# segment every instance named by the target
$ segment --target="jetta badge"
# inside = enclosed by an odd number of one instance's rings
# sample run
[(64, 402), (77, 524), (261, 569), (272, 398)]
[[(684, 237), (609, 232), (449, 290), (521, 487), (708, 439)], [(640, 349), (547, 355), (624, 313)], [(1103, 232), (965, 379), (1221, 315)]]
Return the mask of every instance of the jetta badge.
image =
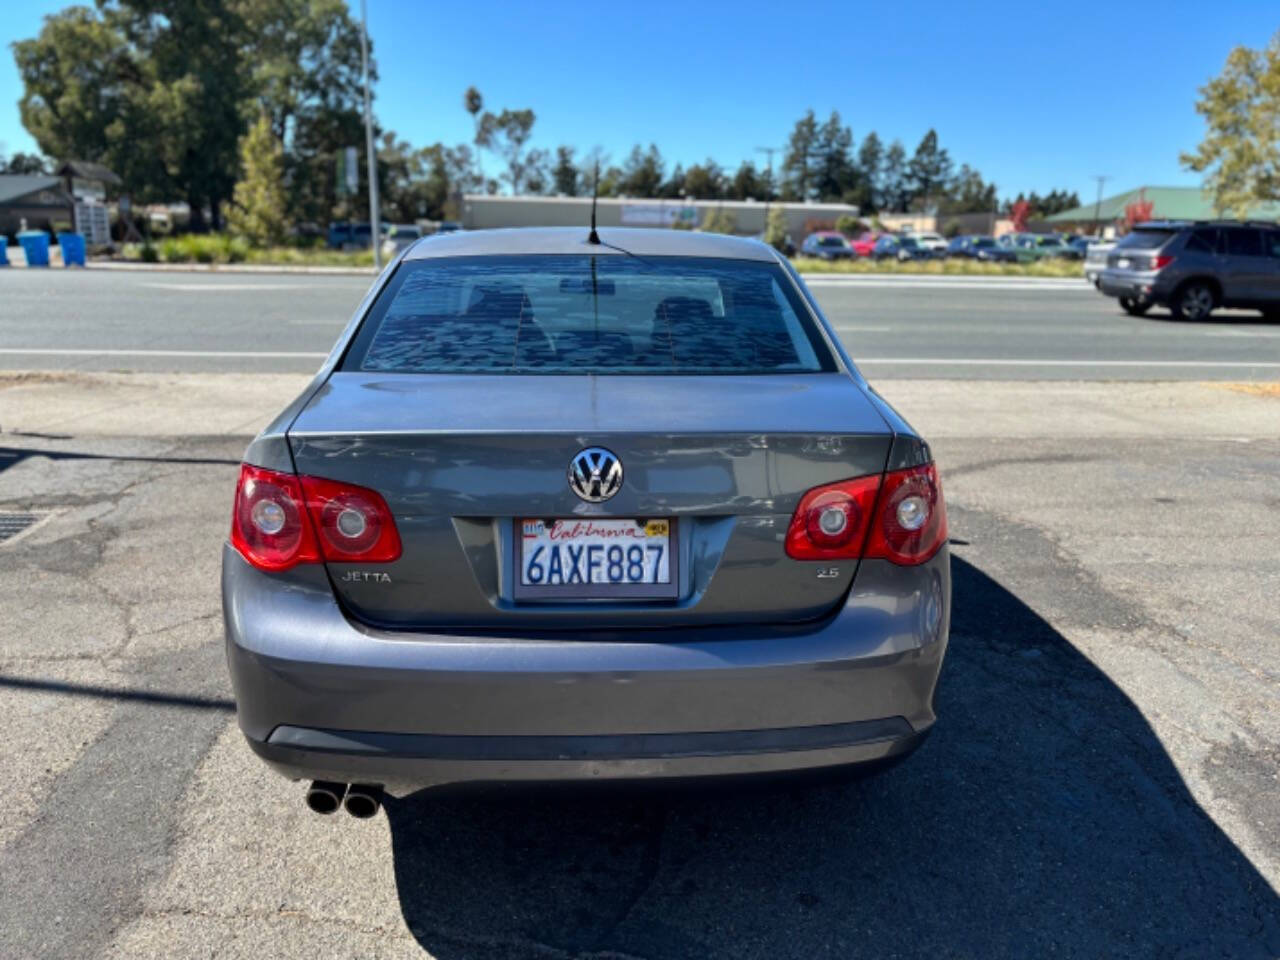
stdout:
[(623, 471), (621, 462), (617, 456), (607, 449), (596, 447), (582, 449), (571, 461), (568, 471), (568, 483), (573, 492), (584, 501), (595, 503), (606, 501), (616, 494), (622, 485)]

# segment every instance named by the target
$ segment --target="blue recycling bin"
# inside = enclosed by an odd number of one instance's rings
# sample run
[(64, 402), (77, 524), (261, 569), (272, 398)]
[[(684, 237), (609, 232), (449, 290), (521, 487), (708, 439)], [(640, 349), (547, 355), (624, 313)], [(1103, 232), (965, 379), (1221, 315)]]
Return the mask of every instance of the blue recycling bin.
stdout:
[(49, 235), (42, 231), (34, 231), (28, 230), (18, 234), (18, 240), (24, 252), (28, 267), (49, 267)]
[(9, 262), (7, 258), (7, 254), (6, 250), (8, 242), (8, 238), (4, 234), (0, 234), (0, 267), (9, 266)]
[(73, 265), (78, 265), (82, 267), (86, 266), (86, 239), (83, 234), (75, 232), (58, 232), (57, 237), (61, 250), (64, 267), (69, 267)]

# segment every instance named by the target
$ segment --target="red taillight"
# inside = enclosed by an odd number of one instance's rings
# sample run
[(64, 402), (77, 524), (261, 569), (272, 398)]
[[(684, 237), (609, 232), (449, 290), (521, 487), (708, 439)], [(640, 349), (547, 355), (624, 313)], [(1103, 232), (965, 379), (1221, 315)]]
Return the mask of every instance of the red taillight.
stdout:
[(298, 564), (320, 562), (320, 555), (313, 531), (304, 511), (304, 497), (298, 478), (294, 475), (242, 464), (234, 502), (231, 539), (233, 545), (250, 564), (263, 570), (280, 571)]
[(898, 564), (911, 565), (923, 563), (935, 554), (947, 538), (947, 526), (944, 500), (935, 465), (930, 464), (887, 473), (876, 509), (877, 516), (868, 541), (865, 556), (887, 559)]
[(301, 480), (310, 514), (316, 526), (322, 551), (327, 561), (368, 563), (389, 562), (398, 559), (401, 553), (401, 544), (391, 512), (382, 496), (373, 490), (320, 478), (302, 476)]
[(231, 534), (232, 545), (253, 565), (263, 570), (281, 571), (299, 564), (327, 561), (371, 563), (395, 561), (401, 554), (401, 545), (390, 510), (381, 495), (365, 488), (319, 478), (297, 476), (243, 464), (236, 492)]
[(784, 547), (789, 557), (800, 560), (855, 559), (861, 557), (882, 558), (901, 565), (913, 565), (925, 562), (935, 554), (947, 537), (945, 506), (934, 463), (892, 472), (883, 476), (867, 476), (815, 488), (805, 494), (792, 517)]
[(788, 556), (801, 560), (824, 560), (860, 557), (880, 482), (880, 476), (867, 476), (814, 488), (803, 496), (793, 516), (785, 539), (785, 549)]
[(1156, 271), (1163, 269), (1168, 266), (1174, 261), (1174, 257), (1170, 255), (1158, 255), (1150, 259), (1150, 269)]

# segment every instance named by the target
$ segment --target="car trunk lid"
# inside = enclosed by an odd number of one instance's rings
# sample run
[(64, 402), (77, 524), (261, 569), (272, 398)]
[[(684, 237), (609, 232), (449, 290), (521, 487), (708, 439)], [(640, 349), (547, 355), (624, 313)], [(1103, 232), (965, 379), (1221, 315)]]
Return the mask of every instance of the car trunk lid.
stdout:
[[(748, 376), (446, 375), (335, 373), (309, 402), (288, 432), (297, 472), (376, 489), (387, 500), (403, 542), (403, 555), (393, 563), (374, 565), (328, 564), (336, 592), (355, 617), (384, 626), (548, 629), (793, 621), (820, 617), (844, 596), (855, 574), (856, 562), (821, 565), (787, 558), (783, 538), (797, 503), (807, 489), (837, 480), (883, 472), (893, 435), (863, 389), (844, 373)], [(674, 598), (522, 597), (516, 585), (521, 519), (626, 520), (669, 521)], [(567, 473), (573, 457), (589, 447), (606, 448), (622, 462), (623, 480), (616, 494), (601, 503), (586, 502), (571, 490)]]

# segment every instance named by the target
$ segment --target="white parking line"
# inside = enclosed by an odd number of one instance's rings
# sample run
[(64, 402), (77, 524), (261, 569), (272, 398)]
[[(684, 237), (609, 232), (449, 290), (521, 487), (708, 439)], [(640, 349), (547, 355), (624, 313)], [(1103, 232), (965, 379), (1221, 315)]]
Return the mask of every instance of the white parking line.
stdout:
[(882, 364), (889, 365), (964, 366), (1096, 367), (1213, 368), (1233, 368), (1248, 369), (1255, 368), (1280, 369), (1280, 362), (1259, 361), (1151, 360), (1078, 359), (1054, 360), (995, 358), (897, 358), (856, 358), (858, 365)]
[[(1068, 359), (999, 358), (891, 357), (857, 358), (859, 365), (879, 364), (884, 365), (1031, 367), (1121, 367), (1261, 369), (1280, 369), (1280, 362), (1264, 361)], [(273, 351), (230, 351), (28, 348), (0, 348), (0, 355), (38, 356), (135, 357), (270, 359), (323, 359), (329, 355), (325, 352)]]
[(148, 350), (104, 349), (23, 348), (0, 348), (0, 355), (43, 356), (80, 356), (198, 358), (281, 358), (322, 359), (328, 356), (328, 352), (258, 351)]
[(922, 278), (890, 278), (886, 277), (858, 278), (849, 280), (826, 277), (822, 278), (805, 278), (806, 285), (812, 288), (862, 287), (955, 290), (990, 290), (1058, 292), (1062, 291), (1098, 294), (1092, 287), (1080, 282), (1034, 282), (1027, 280), (971, 282), (955, 278), (926, 279)]

